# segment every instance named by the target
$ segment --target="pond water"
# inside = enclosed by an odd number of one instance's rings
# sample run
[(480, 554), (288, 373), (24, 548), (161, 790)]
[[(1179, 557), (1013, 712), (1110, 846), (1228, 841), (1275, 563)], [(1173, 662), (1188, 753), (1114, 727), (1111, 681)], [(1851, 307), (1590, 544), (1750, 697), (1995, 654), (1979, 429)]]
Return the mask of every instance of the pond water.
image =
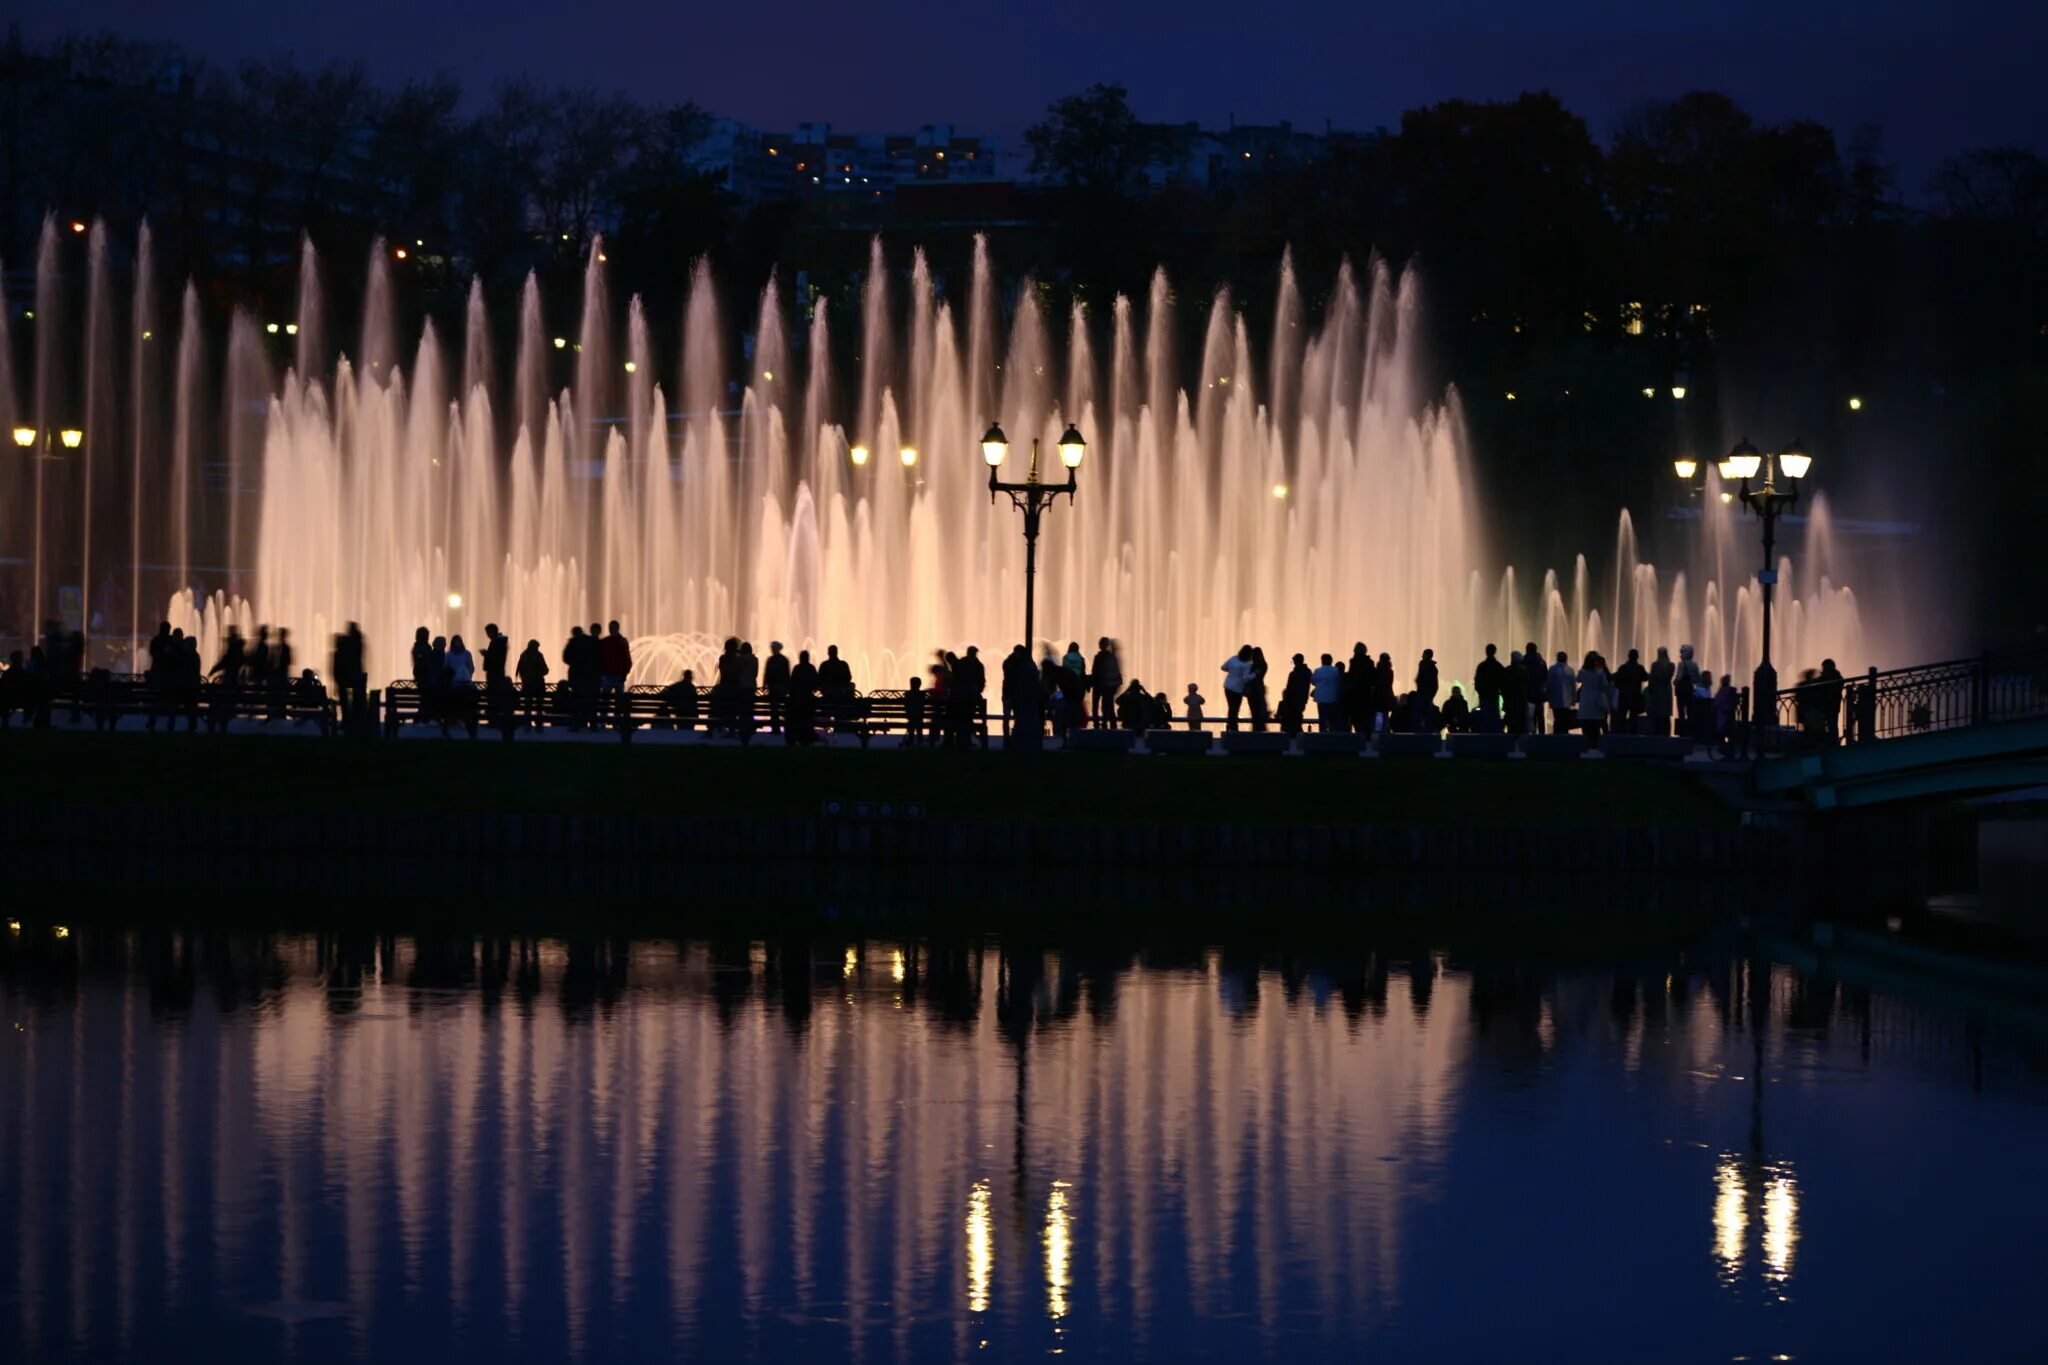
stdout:
[(1286, 954), (1250, 949), (806, 936), (752, 941), (136, 933), (43, 925), (0, 936), (0, 1334), (12, 1359), (437, 1361), (1126, 1359), (1749, 1360), (2011, 1358), (2040, 1352), (2048, 1050), (2027, 1010), (1901, 983), (1812, 976), (1731, 938), (1691, 949), (1520, 959), (1409, 947)]

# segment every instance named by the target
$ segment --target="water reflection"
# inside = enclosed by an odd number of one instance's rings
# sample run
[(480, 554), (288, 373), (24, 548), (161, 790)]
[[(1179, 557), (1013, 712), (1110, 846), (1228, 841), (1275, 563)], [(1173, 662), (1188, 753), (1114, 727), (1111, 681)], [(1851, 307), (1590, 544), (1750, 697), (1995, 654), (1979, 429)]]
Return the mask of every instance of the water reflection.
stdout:
[[(1942, 1268), (1967, 1295), (2019, 1273), (1959, 1225), (1988, 1204), (2020, 1222), (2048, 1211), (2040, 1191), (1999, 1174), (2043, 1137), (2040, 1049), (1961, 1015), (1724, 954), (1573, 972), (1406, 947), (1327, 958), (1225, 948), (930, 940), (842, 942), (117, 934), (84, 929), (0, 940), (0, 1240), (0, 1328), (33, 1359), (207, 1342), (209, 1351), (388, 1361), (486, 1353), (510, 1361), (685, 1352), (728, 1358), (950, 1358), (973, 1350), (1228, 1359), (1280, 1351), (1314, 1360), (1366, 1339), (1459, 1359), (1500, 1353), (1485, 1322), (1519, 1321), (1535, 1354), (1594, 1354), (1567, 1269), (1624, 1260), (1632, 1314), (1693, 1323), (1701, 1344), (1811, 1351), (1834, 1294), (1898, 1273), (1918, 1244), (1961, 1248)], [(1900, 1177), (1929, 1191), (1912, 1228), (1865, 1212)], [(1966, 1147), (1973, 1161), (1928, 1167), (1925, 1153)], [(1703, 1191), (1711, 1191), (1711, 1241), (1697, 1238)], [(1912, 1342), (1906, 1331), (1863, 1344), (1880, 1353)]]

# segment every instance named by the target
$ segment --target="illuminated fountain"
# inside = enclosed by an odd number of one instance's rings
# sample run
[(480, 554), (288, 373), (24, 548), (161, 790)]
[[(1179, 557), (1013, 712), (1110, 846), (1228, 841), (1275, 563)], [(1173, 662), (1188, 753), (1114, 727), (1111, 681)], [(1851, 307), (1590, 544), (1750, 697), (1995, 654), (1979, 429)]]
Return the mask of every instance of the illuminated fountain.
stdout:
[[(1695, 550), (1677, 572), (1642, 563), (1627, 512), (1605, 564), (1579, 556), (1566, 573), (1519, 574), (1490, 552), (1457, 395), (1426, 391), (1416, 351), (1420, 297), (1414, 274), (1344, 269), (1313, 327), (1284, 261), (1269, 353), (1256, 358), (1229, 294), (1215, 296), (1199, 357), (1175, 354), (1170, 286), (1161, 272), (1143, 302), (1118, 298), (1105, 315), (1047, 316), (1029, 285), (1005, 302), (982, 244), (963, 293), (942, 290), (920, 252), (903, 276), (874, 245), (858, 317), (840, 323), (818, 299), (805, 318), (771, 280), (753, 318), (721, 318), (709, 266), (697, 265), (675, 375), (656, 374), (653, 320), (635, 298), (615, 318), (600, 250), (592, 249), (576, 329), (551, 331), (529, 279), (509, 372), (493, 367), (482, 295), (472, 292), (460, 345), (429, 327), (400, 349), (386, 250), (374, 250), (358, 346), (326, 371), (325, 311), (309, 246), (289, 362), (274, 369), (263, 323), (237, 313), (216, 352), (188, 285), (171, 335), (145, 233), (139, 243), (124, 376), (103, 231), (93, 230), (84, 357), (65, 353), (54, 222), (44, 232), (33, 380), (19, 403), (0, 377), (1, 422), (42, 425), (67, 365), (86, 366), (94, 432), (73, 468), (8, 473), (0, 540), (27, 549), (29, 516), (43, 529), (31, 555), (44, 615), (59, 582), (113, 583), (129, 603), (94, 626), (101, 638), (147, 636), (164, 595), (151, 582), (186, 584), (167, 611), (211, 653), (228, 622), (288, 626), (305, 661), (323, 665), (327, 638), (350, 619), (366, 629), (373, 681), (402, 674), (413, 628), (480, 639), (486, 621), (555, 655), (571, 625), (617, 619), (636, 640), (636, 680), (708, 673), (723, 636), (843, 650), (862, 684), (899, 686), (941, 647), (1007, 651), (1021, 606), (1024, 547), (1008, 509), (990, 507), (977, 438), (993, 418), (1009, 432), (1015, 463), (1075, 422), (1089, 443), (1077, 499), (1049, 514), (1038, 583), (1042, 645), (1118, 637), (1131, 674), (1162, 691), (1215, 683), (1219, 660), (1249, 640), (1280, 665), (1291, 651), (1388, 651), (1404, 678), (1426, 645), (1462, 674), (1487, 640), (1570, 651), (1693, 643), (1706, 666), (1747, 678), (1757, 642), (1754, 532), (1709, 491)], [(1816, 497), (1796, 574), (1781, 566), (1777, 655), (1789, 668), (1830, 653), (1852, 666), (1870, 658), (1853, 593), (1836, 581), (1826, 501)], [(858, 329), (858, 372), (833, 373), (830, 326)], [(727, 373), (729, 341), (745, 328), (752, 341), (742, 373)]]

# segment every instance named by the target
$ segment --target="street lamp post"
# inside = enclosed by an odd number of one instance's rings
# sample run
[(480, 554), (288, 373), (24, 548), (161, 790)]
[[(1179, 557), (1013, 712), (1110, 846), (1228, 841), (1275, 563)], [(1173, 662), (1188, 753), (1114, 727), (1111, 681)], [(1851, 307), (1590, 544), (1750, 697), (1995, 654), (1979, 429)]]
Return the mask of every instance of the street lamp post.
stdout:
[(1067, 473), (1063, 484), (1046, 484), (1040, 478), (1039, 441), (1034, 437), (1030, 465), (1023, 483), (1002, 482), (998, 473), (1008, 451), (1008, 441), (998, 423), (991, 423), (981, 442), (982, 451), (989, 468), (989, 489), (992, 504), (999, 493), (1008, 494), (1016, 508), (1022, 512), (1027, 550), (1025, 594), (1025, 646), (1028, 653), (1034, 641), (1036, 547), (1044, 508), (1062, 494), (1071, 499), (1077, 490), (1076, 472), (1085, 455), (1085, 442), (1075, 426), (1069, 424), (1057, 443), (1060, 456)]
[(1775, 454), (1763, 454), (1745, 438), (1719, 463), (1722, 480), (1739, 483), (1737, 498), (1762, 522), (1764, 562), (1758, 579), (1761, 593), (1761, 655), (1753, 677), (1752, 713), (1774, 721), (1778, 677), (1771, 660), (1771, 639), (1774, 592), (1778, 577), (1775, 556), (1776, 525), (1780, 516), (1797, 502), (1799, 486), (1811, 468), (1812, 458), (1799, 441)]
[[(31, 458), (44, 462), (59, 459), (56, 449), (59, 444), (66, 451), (76, 451), (82, 446), (84, 432), (78, 428), (47, 429), (19, 426), (12, 429), (12, 437), (18, 448), (31, 453)], [(43, 470), (39, 462), (36, 468), (34, 503), (32, 588), (31, 639), (40, 626), (43, 603), (41, 598), (42, 546)], [(89, 574), (84, 591), (90, 592)], [(42, 448), (39, 453), (34, 451), (39, 440)], [(89, 611), (84, 614), (89, 622)]]

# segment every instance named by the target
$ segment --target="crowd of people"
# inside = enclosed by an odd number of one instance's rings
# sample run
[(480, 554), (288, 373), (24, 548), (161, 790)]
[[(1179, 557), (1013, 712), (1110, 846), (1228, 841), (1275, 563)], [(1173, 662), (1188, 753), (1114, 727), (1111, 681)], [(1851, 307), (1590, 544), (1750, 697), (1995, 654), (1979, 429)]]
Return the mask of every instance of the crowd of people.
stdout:
[[(1680, 736), (1727, 751), (1738, 742), (1744, 700), (1728, 674), (1713, 675), (1684, 644), (1675, 659), (1661, 646), (1647, 664), (1635, 648), (1615, 667), (1596, 649), (1574, 664), (1562, 649), (1549, 659), (1533, 640), (1503, 660), (1492, 643), (1472, 668), (1470, 685), (1445, 681), (1433, 649), (1423, 650), (1408, 687), (1400, 687), (1392, 656), (1357, 643), (1347, 656), (1293, 654), (1276, 686), (1263, 648), (1247, 643), (1221, 663), (1222, 715), (1214, 716), (1198, 682), (1188, 682), (1177, 714), (1170, 696), (1128, 676), (1117, 641), (1103, 636), (1090, 656), (1077, 640), (1035, 659), (1019, 644), (1000, 663), (995, 696), (1004, 733), (1028, 743), (1088, 728), (1265, 730), (1375, 733), (1582, 734), (1596, 745), (1606, 733)], [(410, 680), (418, 719), (448, 730), (558, 723), (572, 730), (629, 729), (648, 721), (746, 738), (763, 729), (793, 744), (812, 743), (882, 709), (910, 745), (965, 746), (988, 734), (990, 678), (977, 646), (935, 652), (929, 667), (902, 687), (861, 694), (836, 644), (817, 661), (774, 640), (764, 656), (737, 636), (725, 641), (708, 684), (687, 669), (649, 701), (630, 697), (633, 645), (617, 621), (575, 627), (552, 659), (534, 638), (513, 658), (511, 639), (487, 623), (480, 650), (420, 626), (410, 649)], [(298, 670), (289, 631), (258, 625), (252, 640), (231, 626), (212, 668), (204, 668), (198, 641), (165, 622), (144, 647), (148, 727), (164, 720), (219, 729), (251, 709), (269, 719), (361, 716), (368, 701), (367, 652), (361, 629), (353, 622), (333, 639), (329, 691), (312, 668)], [(85, 641), (52, 625), (41, 644), (13, 654), (0, 681), (0, 725), (17, 713), (46, 724), (53, 697), (111, 728), (111, 675), (103, 668), (81, 677)], [(1827, 743), (1857, 725), (1857, 692), (1829, 659), (1793, 693), (1798, 727)]]

